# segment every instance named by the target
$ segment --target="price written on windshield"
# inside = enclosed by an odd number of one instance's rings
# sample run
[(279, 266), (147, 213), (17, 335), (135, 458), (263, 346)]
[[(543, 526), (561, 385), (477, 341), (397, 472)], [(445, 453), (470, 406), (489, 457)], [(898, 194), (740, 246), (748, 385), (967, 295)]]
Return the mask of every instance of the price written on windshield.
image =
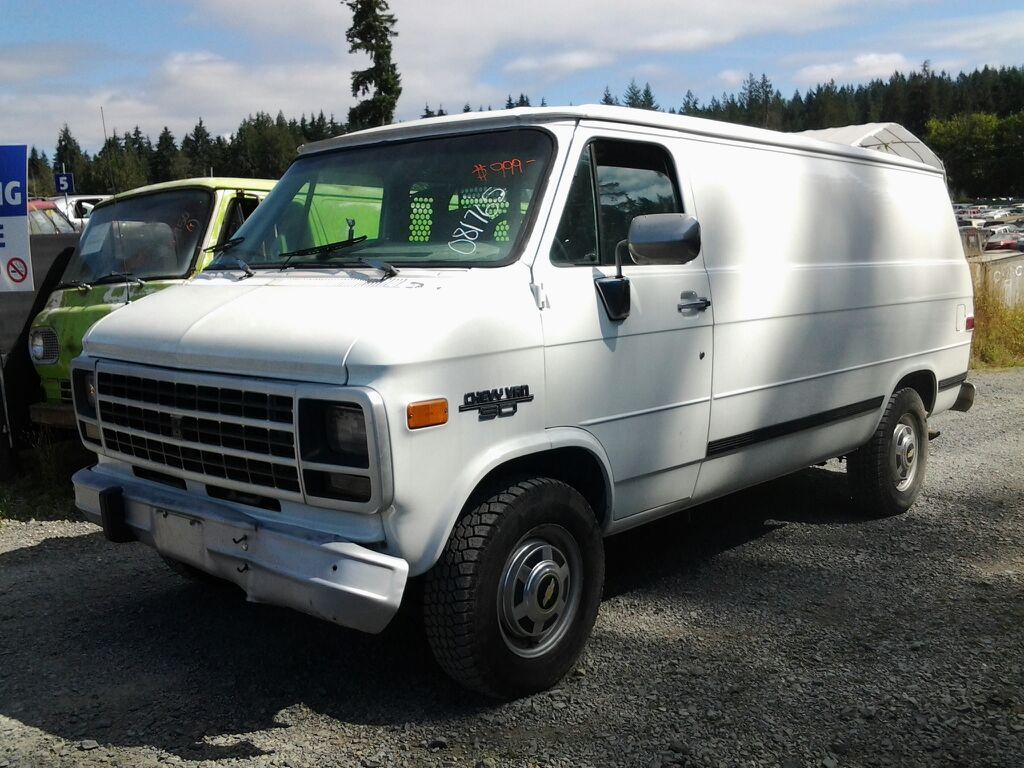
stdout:
[(479, 181), (486, 181), (488, 177), (488, 173), (499, 174), (504, 178), (509, 176), (520, 175), (524, 173), (524, 167), (537, 161), (531, 159), (524, 161), (519, 158), (512, 158), (504, 160), (498, 161), (487, 164), (476, 163), (473, 168), (473, 173)]

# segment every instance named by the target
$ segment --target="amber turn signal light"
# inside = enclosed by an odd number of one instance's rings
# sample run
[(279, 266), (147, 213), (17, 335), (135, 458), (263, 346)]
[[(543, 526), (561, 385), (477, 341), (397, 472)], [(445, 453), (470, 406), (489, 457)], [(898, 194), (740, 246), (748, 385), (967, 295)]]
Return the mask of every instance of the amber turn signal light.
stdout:
[(448, 403), (445, 398), (429, 400), (412, 403), (407, 406), (407, 424), (410, 429), (417, 429), (445, 424), (448, 419)]

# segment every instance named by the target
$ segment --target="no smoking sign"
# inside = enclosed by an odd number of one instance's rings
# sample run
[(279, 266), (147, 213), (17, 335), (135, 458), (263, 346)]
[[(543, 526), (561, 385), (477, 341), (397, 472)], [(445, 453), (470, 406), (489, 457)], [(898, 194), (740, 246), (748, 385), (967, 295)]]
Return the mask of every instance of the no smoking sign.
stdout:
[(22, 258), (14, 257), (8, 260), (6, 264), (6, 272), (9, 279), (15, 284), (19, 284), (25, 281), (28, 276), (28, 267), (26, 263)]

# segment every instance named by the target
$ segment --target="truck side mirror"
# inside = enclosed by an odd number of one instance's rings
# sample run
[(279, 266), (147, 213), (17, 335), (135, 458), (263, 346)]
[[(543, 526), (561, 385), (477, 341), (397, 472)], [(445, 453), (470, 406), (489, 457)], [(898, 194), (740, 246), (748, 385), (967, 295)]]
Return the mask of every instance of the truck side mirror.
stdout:
[(632, 219), (628, 234), (628, 250), (637, 264), (680, 264), (689, 262), (697, 257), (701, 248), (701, 228), (697, 219), (691, 215), (678, 213), (640, 215)]

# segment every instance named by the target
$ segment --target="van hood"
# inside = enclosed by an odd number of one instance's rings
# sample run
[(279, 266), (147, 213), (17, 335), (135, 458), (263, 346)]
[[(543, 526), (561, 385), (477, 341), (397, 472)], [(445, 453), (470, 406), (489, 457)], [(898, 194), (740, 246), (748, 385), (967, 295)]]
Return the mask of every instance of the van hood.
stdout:
[[(100, 320), (84, 337), (84, 352), (91, 357), (181, 369), (334, 384), (349, 384), (349, 367), (355, 359), (361, 369), (453, 355), (479, 354), (533, 344), (536, 340), (499, 332), (508, 327), (509, 313), (537, 312), (529, 286), (529, 268), (515, 264), (493, 269), (419, 271), (405, 270), (398, 276), (382, 280), (378, 271), (300, 271), (243, 278), (208, 274), (130, 304)], [(509, 304), (505, 311), (495, 311), (495, 305)]]

